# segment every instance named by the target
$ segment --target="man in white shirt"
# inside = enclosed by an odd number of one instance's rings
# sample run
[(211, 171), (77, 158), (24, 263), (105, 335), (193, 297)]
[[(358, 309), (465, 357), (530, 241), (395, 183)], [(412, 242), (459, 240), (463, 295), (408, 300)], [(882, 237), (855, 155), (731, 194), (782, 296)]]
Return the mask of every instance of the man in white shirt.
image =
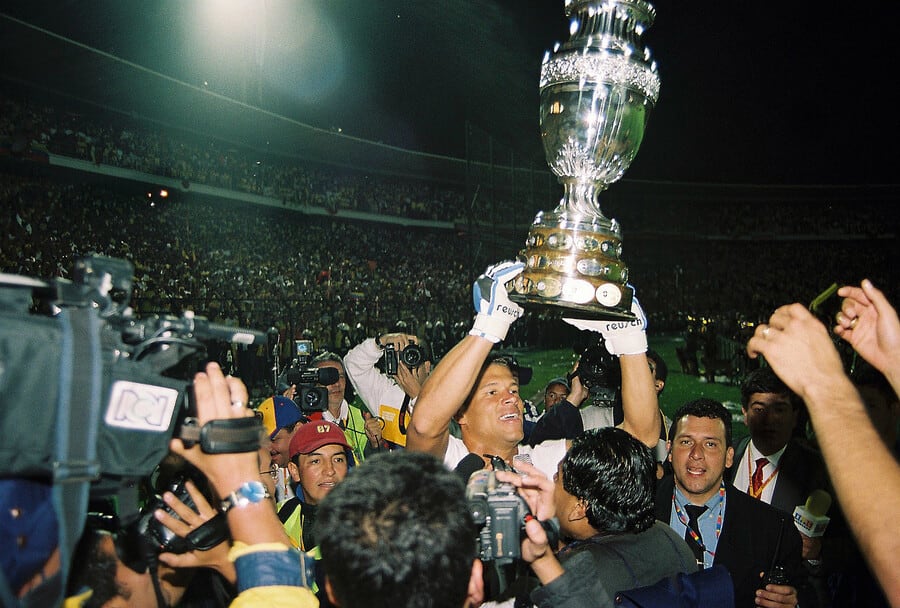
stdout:
[[(432, 370), (432, 358), (429, 347), (416, 336), (404, 333), (388, 333), (377, 337), (364, 340), (349, 351), (343, 361), (347, 377), (373, 417), (383, 420), (382, 436), (390, 449), (405, 447), (408, 424), (422, 385)], [(386, 356), (386, 350), (392, 351), (397, 360), (396, 371), (392, 375), (379, 369), (376, 364)]]

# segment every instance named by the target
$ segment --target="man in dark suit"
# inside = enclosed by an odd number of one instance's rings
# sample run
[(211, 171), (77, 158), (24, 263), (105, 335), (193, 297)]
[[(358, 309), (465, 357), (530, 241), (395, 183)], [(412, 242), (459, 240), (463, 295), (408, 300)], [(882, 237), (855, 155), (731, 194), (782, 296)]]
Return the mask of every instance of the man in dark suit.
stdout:
[[(721, 403), (710, 399), (699, 399), (685, 404), (674, 414), (669, 458), (674, 474), (659, 481), (656, 500), (656, 517), (684, 536), (694, 551), (699, 565), (705, 568), (723, 564), (731, 574), (735, 589), (735, 604), (737, 608), (760, 606), (794, 607), (798, 605), (798, 588), (804, 588), (803, 607), (811, 606), (815, 601), (805, 595), (806, 574), (802, 566), (800, 535), (789, 516), (736, 490), (724, 480), (725, 471), (732, 466), (734, 454), (731, 431), (731, 416)], [(759, 574), (773, 575), (774, 566), (784, 570), (788, 583), (763, 585)]]
[[(798, 426), (802, 426), (805, 412), (802, 401), (775, 373), (770, 367), (760, 367), (750, 372), (741, 384), (741, 401), (744, 420), (750, 434), (736, 445), (732, 482), (735, 488), (792, 516), (795, 506), (804, 505), (814, 490), (826, 490), (832, 495), (824, 462), (820, 454), (798, 438)], [(811, 536), (801, 533), (802, 551), (810, 581), (816, 588), (821, 603), (828, 603), (829, 593), (825, 579), (828, 573), (837, 564), (823, 565), (823, 539), (830, 548), (827, 552), (834, 554), (845, 541), (837, 537), (844, 536), (840, 525), (833, 521), (823, 536)]]
[(749, 434), (736, 445), (733, 483), (736, 488), (791, 515), (796, 506), (804, 504), (812, 491), (827, 488), (827, 475), (823, 460), (817, 452), (795, 438), (795, 432), (802, 408), (802, 401), (777, 377), (770, 367), (761, 367), (749, 373), (742, 383), (741, 390), (742, 411)]

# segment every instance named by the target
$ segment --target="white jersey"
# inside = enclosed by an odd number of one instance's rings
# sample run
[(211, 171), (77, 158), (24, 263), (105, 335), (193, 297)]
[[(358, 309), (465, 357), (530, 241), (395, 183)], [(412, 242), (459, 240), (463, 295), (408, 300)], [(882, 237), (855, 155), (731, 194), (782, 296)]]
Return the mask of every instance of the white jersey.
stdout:
[[(518, 445), (518, 455), (527, 455), (531, 457), (531, 463), (551, 479), (556, 472), (559, 463), (566, 454), (566, 439), (558, 439), (541, 442), (535, 446)], [(461, 440), (451, 435), (443, 460), (447, 468), (454, 470), (461, 460), (471, 452)]]

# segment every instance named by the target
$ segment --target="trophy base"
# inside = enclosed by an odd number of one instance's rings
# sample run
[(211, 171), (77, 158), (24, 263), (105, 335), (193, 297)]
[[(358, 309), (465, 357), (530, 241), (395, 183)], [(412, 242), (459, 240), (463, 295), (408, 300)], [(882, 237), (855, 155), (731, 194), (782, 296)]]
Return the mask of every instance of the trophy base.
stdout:
[(618, 307), (604, 307), (596, 303), (590, 304), (580, 304), (558, 300), (554, 300), (542, 297), (510, 293), (509, 297), (511, 301), (529, 309), (540, 309), (545, 312), (555, 313), (554, 316), (561, 318), (572, 318), (590, 320), (633, 321), (637, 317), (630, 311), (631, 303), (630, 293), (627, 299), (627, 309), (622, 309)]

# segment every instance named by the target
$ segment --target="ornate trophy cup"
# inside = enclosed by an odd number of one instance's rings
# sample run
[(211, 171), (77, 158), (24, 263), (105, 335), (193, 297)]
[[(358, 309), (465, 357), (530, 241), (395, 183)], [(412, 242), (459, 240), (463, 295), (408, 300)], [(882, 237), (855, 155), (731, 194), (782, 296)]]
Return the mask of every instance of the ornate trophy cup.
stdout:
[(570, 40), (545, 57), (540, 78), (540, 122), (543, 145), (548, 165), (564, 187), (564, 197), (552, 212), (538, 212), (519, 257), (527, 265), (509, 292), (512, 301), (560, 310), (565, 316), (590, 319), (632, 319), (631, 308), (633, 291), (627, 284), (629, 271), (621, 259), (621, 233), (618, 221), (603, 216), (597, 196), (625, 173), (639, 150), (650, 111), (658, 99), (660, 83), (655, 62), (651, 62), (649, 50), (641, 46), (640, 36), (653, 22), (656, 10), (645, 0), (565, 0), (565, 14), (571, 18)]

